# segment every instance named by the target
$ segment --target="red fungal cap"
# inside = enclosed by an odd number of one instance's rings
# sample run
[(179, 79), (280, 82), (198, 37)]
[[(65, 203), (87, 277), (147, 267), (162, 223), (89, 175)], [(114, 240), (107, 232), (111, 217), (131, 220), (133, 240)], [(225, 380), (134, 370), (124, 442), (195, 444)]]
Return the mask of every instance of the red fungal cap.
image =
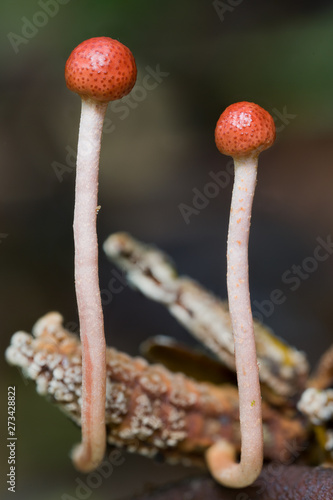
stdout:
[(107, 37), (99, 37), (89, 39), (83, 42), (75, 48), (67, 60), (65, 68), (65, 76), (67, 87), (71, 90), (77, 93), (82, 97), (87, 97), (102, 102), (107, 102), (119, 99), (128, 94), (134, 86), (136, 79), (137, 71), (134, 57), (128, 48), (118, 41)]
[(223, 154), (234, 157), (241, 157), (246, 156), (254, 152), (258, 154), (262, 151), (270, 147), (274, 142), (276, 135), (275, 125), (271, 115), (257, 104), (244, 101), (230, 105), (221, 115), (217, 123), (215, 131), (215, 141), (218, 149)]

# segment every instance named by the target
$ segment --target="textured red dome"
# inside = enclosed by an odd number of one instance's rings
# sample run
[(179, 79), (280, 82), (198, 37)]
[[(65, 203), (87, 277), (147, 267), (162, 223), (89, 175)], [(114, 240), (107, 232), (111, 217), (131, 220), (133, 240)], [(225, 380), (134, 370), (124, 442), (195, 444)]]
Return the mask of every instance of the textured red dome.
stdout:
[(137, 70), (135, 60), (131, 52), (128, 48), (118, 41), (107, 37), (90, 38), (83, 42), (75, 48), (67, 60), (65, 68), (65, 76), (67, 87), (71, 90), (83, 96), (89, 97), (101, 102), (106, 102), (119, 99), (129, 93), (135, 84), (137, 74)]
[(229, 156), (238, 157), (245, 156), (253, 152), (259, 153), (268, 148), (273, 144), (276, 136), (276, 131), (274, 122), (272, 116), (265, 110), (257, 104), (244, 101), (229, 105), (221, 115), (217, 123), (215, 131), (215, 140), (217, 147), (221, 153)]

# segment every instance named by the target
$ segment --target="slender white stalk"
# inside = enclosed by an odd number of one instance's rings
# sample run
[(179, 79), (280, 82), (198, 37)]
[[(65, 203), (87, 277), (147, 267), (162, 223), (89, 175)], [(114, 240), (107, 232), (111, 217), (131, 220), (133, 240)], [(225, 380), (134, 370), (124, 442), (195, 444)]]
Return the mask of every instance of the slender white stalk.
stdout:
[(105, 413), (106, 385), (106, 363), (105, 356), (106, 350), (103, 315), (100, 293), (98, 271), (98, 251), (96, 227), (96, 209), (97, 205), (99, 160), (102, 130), (107, 104), (83, 98), (78, 143), (74, 221), (75, 269), (75, 283), (80, 326), (80, 333), (82, 344), (82, 368), (83, 372), (82, 393), (82, 442), (73, 450), (72, 455), (76, 467), (82, 471), (90, 471), (97, 467), (104, 456), (106, 444)]
[(248, 245), (251, 217), (251, 212), (257, 174), (257, 156), (244, 159), (235, 159), (235, 176), (230, 215), (227, 252), (228, 269), (227, 274), (227, 281), (229, 306), (233, 329), (235, 356), (239, 395), (240, 426), (241, 436), (241, 456), (240, 463), (235, 463), (233, 449), (224, 442), (217, 442), (207, 453), (207, 459), (213, 476), (224, 485), (231, 487), (240, 488), (252, 484), (261, 472), (263, 461), (263, 440), (261, 398), (258, 369), (249, 290), (248, 265)]

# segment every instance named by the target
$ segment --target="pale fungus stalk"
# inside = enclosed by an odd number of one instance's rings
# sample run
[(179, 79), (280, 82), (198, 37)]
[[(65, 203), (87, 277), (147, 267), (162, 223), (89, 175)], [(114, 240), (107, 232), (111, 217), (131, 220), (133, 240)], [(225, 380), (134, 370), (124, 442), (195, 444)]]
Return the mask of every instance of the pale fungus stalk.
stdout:
[(219, 441), (208, 450), (206, 456), (208, 465), (212, 474), (217, 481), (229, 487), (240, 488), (252, 484), (261, 472), (263, 461), (263, 439), (261, 397), (249, 288), (248, 267), (248, 246), (252, 205), (256, 183), (258, 158), (259, 153), (272, 145), (275, 139), (275, 126), (272, 118), (264, 109), (253, 103), (241, 102), (228, 107), (221, 116), (217, 124), (215, 136), (217, 146), (220, 151), (234, 158), (235, 174), (230, 214), (227, 251), (227, 281), (229, 306), (234, 338), (234, 347), (239, 396), (241, 443), (241, 456), (239, 464), (235, 460), (235, 449), (225, 441)]
[(77, 467), (81, 470), (87, 470), (94, 469), (104, 457), (106, 442), (105, 413), (106, 373), (104, 324), (99, 285), (98, 268), (98, 246), (96, 228), (96, 213), (98, 190), (99, 159), (102, 129), (107, 103), (98, 103), (89, 99), (82, 99), (82, 106), (78, 147), (74, 220), (73, 224), (75, 247), (75, 284), (81, 335), (83, 364), (82, 403), (82, 443), (73, 450), (72, 457)]
[(82, 106), (78, 145), (74, 218), (75, 270), (75, 281), (82, 347), (82, 442), (74, 448), (72, 455), (76, 468), (85, 472), (95, 469), (103, 459), (106, 445), (105, 413), (106, 391), (106, 348), (103, 317), (98, 276), (98, 248), (96, 226), (99, 160), (103, 124), (108, 102), (122, 97), (130, 92), (136, 80), (136, 67), (134, 59), (129, 49), (117, 41), (106, 37), (101, 37), (88, 40), (80, 44), (71, 54), (66, 64), (65, 75), (67, 86), (82, 97)]

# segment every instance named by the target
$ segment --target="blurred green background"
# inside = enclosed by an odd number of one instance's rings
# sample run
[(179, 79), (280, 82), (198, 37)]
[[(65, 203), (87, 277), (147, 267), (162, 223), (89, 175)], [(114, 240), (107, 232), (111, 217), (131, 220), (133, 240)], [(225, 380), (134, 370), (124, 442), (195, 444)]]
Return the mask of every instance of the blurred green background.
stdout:
[[(220, 296), (226, 297), (225, 270), (226, 237), (232, 182), (185, 223), (178, 205), (193, 206), (194, 188), (202, 193), (211, 179), (208, 173), (225, 171), (230, 160), (218, 153), (214, 143), (215, 122), (226, 106), (240, 100), (255, 101), (274, 115), (278, 132), (275, 146), (261, 155), (250, 242), (250, 273), (252, 300), (262, 304), (277, 287), (283, 291), (287, 299), (264, 320), (283, 338), (308, 353), (312, 366), (332, 340), (333, 320), (333, 256), (318, 265), (293, 293), (282, 280), (283, 274), (312, 256), (319, 236), (325, 240), (332, 234), (333, 204), (333, 4), (328, 1), (230, 1), (222, 2), (183, 0), (163, 2), (89, 0), (1, 1), (1, 87), (0, 250), (0, 337), (2, 354), (15, 330), (29, 331), (36, 320), (50, 310), (59, 310), (68, 322), (77, 322), (73, 277), (72, 225), (75, 175), (71, 154), (76, 148), (81, 99), (67, 90), (63, 75), (65, 62), (73, 48), (86, 38), (104, 35), (119, 39), (132, 50), (138, 65), (138, 85), (122, 113), (109, 106), (101, 154), (98, 230), (100, 244), (111, 232), (124, 230), (145, 241), (155, 243), (172, 255), (181, 273), (193, 277)], [(32, 383), (26, 384), (15, 368), (8, 367), (1, 355), (1, 470), (7, 470), (6, 428), (6, 403), (7, 385), (17, 385), (17, 498), (58, 500), (65, 494), (75, 496), (77, 476), (68, 457), (71, 446), (79, 440), (80, 432), (58, 411), (37, 395)], [(127, 288), (103, 305), (108, 343), (131, 354), (137, 354), (140, 343), (150, 335), (167, 334), (194, 346), (195, 342), (158, 304), (151, 303)], [(116, 500), (197, 471), (158, 464), (141, 457), (124, 455), (126, 461), (88, 498)], [(100, 249), (100, 289), (106, 290), (112, 267)], [(155, 89), (146, 90), (141, 86), (148, 71), (159, 69), (163, 74)], [(9, 498), (4, 481), (1, 485), (1, 498)], [(68, 168), (60, 177), (55, 162)]]

